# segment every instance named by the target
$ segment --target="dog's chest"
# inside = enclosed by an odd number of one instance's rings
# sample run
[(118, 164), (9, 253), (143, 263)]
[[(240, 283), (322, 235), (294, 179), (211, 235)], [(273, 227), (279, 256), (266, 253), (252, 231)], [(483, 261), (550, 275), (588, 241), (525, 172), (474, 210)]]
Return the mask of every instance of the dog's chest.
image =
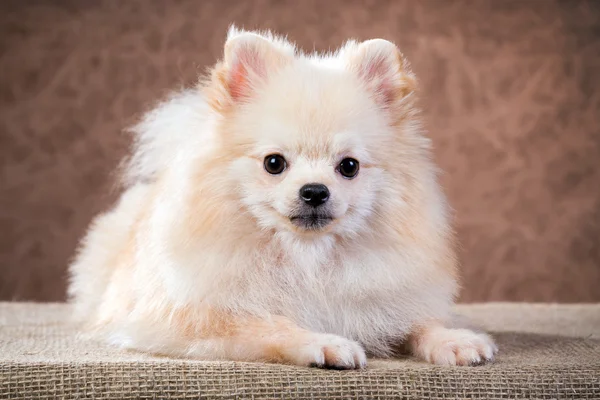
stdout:
[(382, 264), (380, 258), (366, 256), (361, 259), (345, 260), (345, 263), (334, 262), (318, 264), (314, 263), (297, 263), (293, 265), (281, 265), (279, 271), (272, 276), (271, 287), (273, 296), (269, 302), (272, 307), (270, 311), (288, 317), (309, 330), (338, 334), (356, 339), (378, 335), (382, 333), (396, 334), (406, 330), (412, 321), (410, 308), (402, 307), (402, 303), (409, 303), (411, 294), (405, 289), (403, 282), (394, 280), (386, 271), (387, 266)]

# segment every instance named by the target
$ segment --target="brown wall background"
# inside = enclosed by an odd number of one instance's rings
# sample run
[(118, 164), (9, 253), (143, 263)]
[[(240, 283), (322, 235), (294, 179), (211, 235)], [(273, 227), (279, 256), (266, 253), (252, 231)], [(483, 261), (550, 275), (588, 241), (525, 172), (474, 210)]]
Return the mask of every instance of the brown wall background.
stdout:
[(462, 300), (600, 301), (600, 1), (445, 1), (179, 1), (130, 0), (126, 1), (55, 1), (7, 0), (0, 2), (0, 299), (55, 300), (64, 299), (66, 265), (92, 216), (112, 202), (117, 194), (111, 191), (111, 172), (127, 148), (128, 138), (120, 131), (170, 90), (193, 83), (204, 68), (219, 57), (228, 24), (232, 22), (251, 28), (271, 28), (287, 34), (303, 48), (325, 50), (351, 37), (362, 39), (382, 37), (394, 40), (409, 59), (421, 81), (427, 128), (434, 140), (437, 160), (445, 172), (443, 182), (457, 215), (457, 227), (462, 246), (464, 289)]

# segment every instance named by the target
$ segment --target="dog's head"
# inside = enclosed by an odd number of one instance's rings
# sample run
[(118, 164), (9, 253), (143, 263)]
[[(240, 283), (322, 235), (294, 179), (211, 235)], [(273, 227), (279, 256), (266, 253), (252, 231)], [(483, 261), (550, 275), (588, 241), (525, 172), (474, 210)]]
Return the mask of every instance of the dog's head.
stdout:
[(227, 173), (239, 190), (243, 206), (250, 211), (261, 227), (305, 235), (321, 234), (331, 232), (342, 235), (358, 234), (367, 225), (369, 217), (377, 208), (378, 197), (397, 195), (398, 185), (392, 184), (393, 178), (409, 173), (411, 148), (405, 131), (411, 122), (412, 100), (415, 82), (396, 46), (387, 41), (379, 39), (358, 43), (350, 41), (334, 54), (322, 56), (300, 54), (289, 42), (271, 35), (245, 32), (231, 29), (226, 43), (224, 60), (216, 66), (206, 90), (210, 105), (222, 116), (219, 128), (224, 150), (233, 158)]

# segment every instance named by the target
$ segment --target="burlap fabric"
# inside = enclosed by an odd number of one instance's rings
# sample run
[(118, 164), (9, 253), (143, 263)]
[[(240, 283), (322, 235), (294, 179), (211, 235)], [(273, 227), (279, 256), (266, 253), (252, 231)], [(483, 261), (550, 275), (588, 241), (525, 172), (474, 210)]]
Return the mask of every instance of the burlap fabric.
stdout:
[(262, 399), (285, 398), (316, 399), (371, 398), (426, 398), (437, 399), (460, 398), (495, 399), (529, 398), (550, 399), (562, 398), (583, 399), (600, 399), (600, 305), (570, 305), (492, 304), (459, 306), (458, 311), (494, 332), (501, 351), (495, 364), (478, 367), (437, 367), (407, 359), (371, 360), (368, 369), (361, 371), (330, 371), (287, 366), (246, 363), (189, 361), (153, 357), (139, 353), (122, 351), (77, 339), (75, 326), (68, 322), (69, 308), (62, 304), (0, 303), (0, 398), (63, 398), (124, 399), (145, 398), (168, 399), (207, 398), (247, 398)]

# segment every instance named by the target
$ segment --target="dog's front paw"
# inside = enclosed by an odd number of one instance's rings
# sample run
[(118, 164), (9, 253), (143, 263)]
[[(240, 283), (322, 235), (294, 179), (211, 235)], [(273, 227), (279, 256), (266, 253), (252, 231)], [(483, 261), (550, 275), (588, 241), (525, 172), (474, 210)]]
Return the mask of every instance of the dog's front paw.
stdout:
[(364, 368), (368, 362), (364, 351), (360, 344), (342, 337), (330, 334), (312, 334), (304, 341), (290, 351), (288, 357), (292, 358), (292, 362), (298, 365), (336, 369), (353, 369)]
[(449, 329), (442, 327), (436, 327), (436, 328), (424, 330), (413, 338), (412, 349), (414, 355), (431, 363), (441, 365), (479, 365), (488, 362), (493, 361), (494, 357), (498, 350), (492, 339), (488, 335), (474, 332), (466, 329)]

